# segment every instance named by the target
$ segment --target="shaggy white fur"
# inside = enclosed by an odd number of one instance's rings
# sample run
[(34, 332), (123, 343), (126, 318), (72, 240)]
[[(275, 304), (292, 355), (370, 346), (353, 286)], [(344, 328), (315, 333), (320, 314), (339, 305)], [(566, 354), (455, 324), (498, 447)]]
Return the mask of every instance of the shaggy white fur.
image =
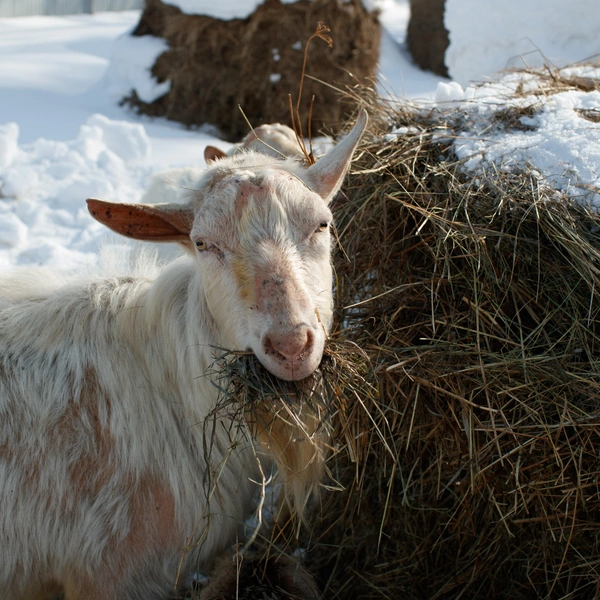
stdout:
[(116, 231), (140, 240), (177, 241), (185, 245), (190, 255), (170, 264), (156, 276), (61, 280), (47, 271), (19, 271), (0, 286), (0, 569), (0, 599), (35, 598), (63, 589), (67, 599), (149, 599), (167, 597), (192, 569), (208, 569), (215, 557), (234, 542), (252, 508), (253, 489), (258, 478), (257, 449), (244, 424), (214, 413), (219, 396), (208, 375), (218, 348), (252, 349), (267, 369), (285, 379), (301, 379), (319, 365), (332, 310), (329, 222), (332, 216), (326, 205), (339, 188), (367, 119), (363, 112), (352, 132), (325, 157), (306, 171), (292, 161), (281, 161), (251, 152), (217, 161), (197, 177), (185, 202), (153, 206), (125, 205), (89, 200), (93, 216)]

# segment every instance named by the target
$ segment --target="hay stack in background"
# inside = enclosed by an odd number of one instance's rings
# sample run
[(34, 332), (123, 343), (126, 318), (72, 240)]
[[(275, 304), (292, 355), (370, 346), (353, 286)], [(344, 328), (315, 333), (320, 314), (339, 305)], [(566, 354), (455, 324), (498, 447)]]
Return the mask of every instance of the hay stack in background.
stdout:
[(248, 126), (238, 107), (239, 104), (254, 126), (267, 122), (290, 123), (288, 93), (297, 96), (302, 68), (304, 45), (315, 31), (318, 21), (324, 22), (331, 30), (335, 47), (330, 48), (320, 40), (313, 40), (308, 53), (307, 74), (323, 81), (306, 80), (300, 110), (306, 134), (311, 95), (315, 95), (313, 133), (322, 128), (335, 129), (352, 110), (354, 104), (341, 102), (339, 93), (327, 85), (332, 85), (344, 89), (375, 77), (378, 58), (380, 31), (377, 16), (367, 11), (359, 0), (344, 2), (336, 0), (300, 0), (291, 4), (282, 4), (277, 0), (265, 0), (249, 18), (224, 21), (206, 16), (184, 14), (177, 8), (159, 0), (146, 0), (146, 6), (134, 34), (140, 36), (148, 34), (168, 40), (169, 50), (157, 59), (151, 73), (160, 81), (171, 80), (171, 89), (167, 94), (149, 104), (141, 101), (134, 92), (124, 100), (141, 113), (153, 116), (163, 116), (192, 127), (207, 123), (217, 126), (225, 136), (234, 141), (241, 139), (248, 131)]

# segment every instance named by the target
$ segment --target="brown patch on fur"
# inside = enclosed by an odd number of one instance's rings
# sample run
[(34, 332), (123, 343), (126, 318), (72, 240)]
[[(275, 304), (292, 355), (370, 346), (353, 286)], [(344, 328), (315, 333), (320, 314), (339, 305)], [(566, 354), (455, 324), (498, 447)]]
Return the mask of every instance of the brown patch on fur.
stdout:
[(67, 580), (64, 586), (64, 596), (65, 600), (81, 600), (85, 598), (85, 600), (112, 600), (119, 596), (114, 582), (108, 577), (101, 582), (97, 580), (90, 580), (89, 577), (83, 577), (81, 578), (71, 578)]
[[(137, 557), (152, 556), (159, 554), (167, 548), (173, 548), (180, 540), (175, 520), (175, 502), (168, 484), (149, 477), (144, 477), (139, 481), (134, 481), (123, 472), (121, 481), (111, 483), (116, 487), (113, 492), (127, 498), (129, 503), (130, 531), (123, 540), (109, 545), (106, 550), (106, 565), (110, 567), (112, 577), (117, 582), (126, 572), (129, 564), (136, 561)], [(65, 416), (57, 432), (58, 436), (68, 436), (74, 427), (81, 427), (83, 422), (88, 426), (91, 446), (90, 453), (71, 466), (69, 473), (73, 492), (94, 498), (107, 486), (111, 485), (110, 481), (115, 475), (113, 454), (115, 441), (106, 426), (110, 419), (110, 402), (103, 393), (95, 371), (89, 368), (85, 374), (83, 387), (77, 401), (72, 402), (70, 414)], [(108, 406), (108, 413), (104, 424), (99, 409), (99, 405)], [(86, 594), (94, 587), (90, 584), (85, 584)], [(89, 597), (80, 594), (76, 597)]]
[[(168, 485), (149, 477), (135, 481), (125, 473), (115, 472), (114, 455), (115, 442), (107, 426), (110, 420), (110, 404), (98, 381), (97, 373), (91, 367), (85, 373), (81, 390), (75, 394), (57, 425), (53, 428), (51, 440), (58, 452), (67, 453), (73, 444), (80, 444), (82, 435), (86, 436), (89, 444), (72, 463), (68, 470), (70, 485), (62, 500), (66, 519), (72, 507), (80, 505), (83, 499), (94, 499), (103, 494), (111, 493), (128, 504), (130, 530), (122, 540), (115, 539), (105, 548), (102, 568), (93, 574), (76, 572), (70, 573), (64, 583), (65, 600), (79, 599), (102, 600), (113, 599), (118, 593), (122, 580), (127, 580), (132, 565), (146, 557), (153, 558), (168, 549), (173, 549), (180, 541), (175, 521), (175, 501)], [(35, 485), (38, 474), (33, 470), (27, 476), (31, 484)], [(107, 414), (101, 415), (101, 406), (107, 406)], [(42, 458), (37, 469), (44, 468)], [(48, 502), (56, 502), (56, 498), (49, 498)]]
[(256, 296), (254, 283), (247, 264), (242, 258), (236, 256), (232, 262), (232, 271), (240, 293), (241, 298), (252, 307), (253, 307), (256, 301)]
[[(21, 592), (17, 593), (13, 596), (13, 600), (48, 600), (56, 598), (63, 591), (63, 587), (55, 581), (50, 581), (43, 584), (28, 584)], [(25, 576), (32, 577), (29, 573)]]
[[(124, 582), (130, 580), (130, 572), (139, 573), (134, 565), (142, 563), (151, 564), (153, 560), (158, 561), (160, 556), (183, 547), (182, 540), (175, 518), (175, 501), (167, 484), (163, 484), (148, 476), (125, 492), (128, 484), (124, 483), (122, 489), (116, 493), (129, 494), (130, 530), (123, 540), (115, 540), (106, 547), (102, 569), (90, 575), (88, 572), (71, 574), (65, 583), (65, 600), (112, 600), (116, 597)], [(173, 587), (176, 584), (174, 573)]]
[(14, 458), (14, 452), (11, 447), (7, 444), (0, 444), (0, 457), (4, 458), (10, 461)]
[(148, 553), (148, 547), (159, 553), (162, 548), (172, 547), (178, 544), (180, 539), (175, 517), (175, 500), (167, 483), (162, 483), (150, 478), (144, 478), (135, 490), (131, 505), (132, 519), (131, 530), (126, 539), (119, 546), (128, 548), (123, 552), (126, 556), (131, 553), (141, 552)]
[[(48, 452), (37, 455), (16, 457), (13, 449), (6, 445), (0, 447), (0, 456), (13, 464), (13, 468), (21, 469), (21, 484), (24, 488), (24, 493), (39, 497), (50, 514), (60, 505), (64, 520), (68, 520), (70, 511), (79, 504), (82, 497), (95, 498), (113, 473), (111, 453), (114, 443), (109, 433), (101, 424), (99, 405), (110, 406), (106, 398), (102, 398), (96, 372), (87, 368), (80, 392), (74, 390), (67, 406), (56, 422), (49, 425), (47, 433)], [(28, 600), (50, 598), (63, 591), (63, 586), (56, 580), (46, 580), (48, 575), (40, 564), (38, 570), (21, 575), (29, 579), (22, 597)], [(68, 469), (69, 483), (65, 489), (56, 488), (48, 476), (47, 456), (54, 454), (73, 457)], [(66, 598), (107, 599), (112, 596), (93, 593), (66, 593)], [(41, 480), (51, 482), (49, 489), (40, 490)], [(87, 448), (81, 449), (83, 435), (87, 442)], [(69, 589), (69, 583), (64, 581), (64, 589)]]
[(235, 210), (235, 214), (239, 222), (244, 212), (244, 211), (248, 205), (251, 193), (251, 190), (249, 189), (247, 183), (246, 185), (242, 184), (239, 189), (237, 198), (236, 199)]
[[(87, 436), (87, 448), (81, 452), (71, 464), (68, 472), (71, 482), (71, 493), (93, 497), (107, 484), (114, 471), (112, 458), (115, 442), (107, 426), (110, 420), (110, 401), (101, 388), (95, 370), (88, 368), (84, 374), (83, 383), (78, 395), (73, 397), (67, 409), (63, 414), (51, 433), (52, 443), (64, 453), (70, 451), (70, 444), (78, 442), (82, 435)], [(105, 406), (107, 410), (104, 424), (99, 406)]]

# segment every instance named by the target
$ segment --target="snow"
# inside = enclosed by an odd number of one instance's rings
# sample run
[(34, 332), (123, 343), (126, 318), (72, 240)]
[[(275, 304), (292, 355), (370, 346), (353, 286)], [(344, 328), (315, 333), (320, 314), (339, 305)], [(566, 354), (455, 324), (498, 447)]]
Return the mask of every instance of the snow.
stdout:
[[(209, 16), (223, 20), (240, 19), (244, 19), (250, 16), (262, 2), (262, 0), (222, 0), (215, 2), (204, 0), (169, 0), (168, 4), (172, 5), (180, 9), (183, 13), (191, 15), (197, 14)], [(283, 0), (293, 2), (294, 0)]]
[[(214, 2), (206, 0), (169, 0), (165, 2), (178, 8), (184, 13), (190, 15), (201, 15), (210, 16), (221, 20), (246, 19), (255, 11), (257, 7), (263, 3), (263, 0), (221, 0), (218, 2)], [(295, 3), (298, 0), (279, 0), (285, 4)]]
[(435, 102), (439, 104), (447, 104), (465, 100), (465, 92), (462, 87), (458, 82), (452, 81), (448, 83), (442, 82), (438, 83), (435, 96)]
[[(600, 208), (600, 91), (587, 92), (571, 90), (550, 95), (532, 93), (543, 83), (533, 75), (512, 73), (493, 83), (462, 89), (458, 83), (446, 84), (440, 82), (436, 95), (438, 106), (460, 106), (465, 113), (462, 129), (453, 140), (454, 151), (459, 159), (464, 161), (464, 171), (476, 176), (493, 165), (502, 170), (517, 172), (527, 166), (539, 175), (544, 183), (568, 194), (580, 201)], [(490, 127), (497, 111), (526, 109), (526, 114), (518, 119), (519, 126), (506, 130), (501, 119), (496, 130)], [(599, 70), (580, 67), (565, 70), (564, 75), (583, 77), (600, 74)], [(518, 89), (529, 93), (516, 93)]]
[(151, 75), (151, 69), (158, 57), (169, 49), (166, 40), (149, 35), (133, 37), (127, 32), (116, 39), (112, 47), (112, 54), (107, 79), (110, 83), (110, 93), (117, 101), (128, 95), (133, 87), (142, 102), (151, 103), (170, 91), (171, 85), (169, 80), (160, 83)]
[[(150, 66), (166, 48), (166, 42), (148, 36), (133, 38), (129, 35), (139, 20), (139, 11), (85, 15), (0, 19), (0, 271), (19, 265), (42, 265), (61, 270), (95, 269), (101, 251), (126, 258), (135, 246), (95, 222), (86, 211), (85, 198), (95, 197), (124, 202), (140, 202), (155, 173), (171, 167), (205, 167), (203, 156), (206, 145), (215, 145), (227, 150), (231, 145), (216, 139), (209, 128), (191, 132), (174, 122), (138, 116), (118, 101), (132, 89), (148, 101), (168, 92), (168, 82), (159, 83), (151, 75)], [(588, 186), (598, 186), (600, 123), (588, 117), (600, 111), (600, 94), (571, 91), (547, 97), (534, 94), (538, 82), (523, 76), (510, 76), (482, 87), (467, 86), (416, 69), (403, 47), (409, 15), (409, 0), (371, 0), (381, 11), (383, 31), (380, 62), (381, 92), (396, 100), (403, 98), (428, 103), (425, 109), (467, 106), (472, 118), (455, 142), (455, 151), (465, 162), (465, 170), (475, 174), (488, 163), (507, 168), (512, 164), (527, 162), (572, 195), (587, 193), (586, 200), (600, 206), (600, 202)], [(536, 105), (517, 132), (486, 130), (492, 112), (502, 109), (519, 85), (525, 90), (514, 103)], [(563, 74), (598, 78), (600, 72), (575, 68)], [(389, 141), (410, 131), (411, 127), (388, 132)], [(230, 1), (229, 6), (249, 6), (254, 4)], [(272, 48), (274, 63), (279, 49)]]
[(152, 170), (148, 163), (151, 150), (150, 141), (142, 124), (111, 120), (100, 114), (93, 114), (82, 125), (75, 139), (65, 142), (40, 138), (29, 144), (18, 145), (18, 126), (12, 122), (0, 129), (0, 147), (14, 147), (11, 151), (3, 154), (4, 164), (0, 172), (0, 265), (35, 263), (54, 266), (60, 254), (60, 267), (72, 268), (83, 262), (93, 264), (98, 246), (105, 233), (86, 213), (84, 201), (87, 197), (112, 198), (124, 202), (138, 199), (148, 176)]
[(405, 49), (406, 32), (410, 16), (410, 6), (408, 0), (362, 0), (368, 9), (377, 9), (380, 13), (380, 21), (383, 27), (380, 48), (380, 81), (378, 87), (379, 91), (383, 96), (392, 97), (427, 99), (431, 98), (439, 80), (448, 81), (443, 78), (430, 72), (423, 71), (415, 67), (409, 54)]
[(14, 161), (19, 151), (18, 145), (19, 127), (16, 123), (8, 123), (0, 126), (0, 169), (4, 170)]
[(449, 33), (450, 43), (446, 53), (446, 65), (452, 78), (464, 85), (471, 81), (480, 80), (500, 70), (511, 67), (537, 66), (547, 62), (559, 67), (572, 62), (582, 61), (600, 55), (600, 14), (598, 0), (506, 0), (446, 0), (444, 19), (445, 26)]

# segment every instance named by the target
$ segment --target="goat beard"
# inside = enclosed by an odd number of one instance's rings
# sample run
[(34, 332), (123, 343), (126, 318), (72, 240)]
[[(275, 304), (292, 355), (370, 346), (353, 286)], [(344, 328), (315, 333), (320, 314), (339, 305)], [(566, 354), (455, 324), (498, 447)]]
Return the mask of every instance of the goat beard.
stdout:
[(325, 474), (325, 462), (328, 452), (330, 436), (325, 425), (325, 408), (316, 403), (297, 405), (291, 405), (279, 399), (255, 402), (246, 417), (255, 440), (257, 439), (262, 449), (275, 464), (278, 471), (278, 477), (282, 482), (284, 488), (276, 521), (280, 523), (291, 515), (296, 515), (300, 521), (304, 521), (308, 501), (317, 490)]

